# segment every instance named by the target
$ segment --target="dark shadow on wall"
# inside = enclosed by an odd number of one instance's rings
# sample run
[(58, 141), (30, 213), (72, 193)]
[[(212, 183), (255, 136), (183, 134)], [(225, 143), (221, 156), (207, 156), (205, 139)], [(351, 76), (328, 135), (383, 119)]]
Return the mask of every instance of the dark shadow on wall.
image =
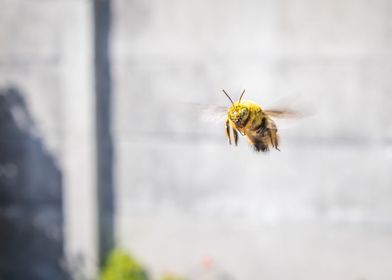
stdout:
[(22, 94), (15, 88), (0, 89), (0, 279), (10, 280), (15, 279), (28, 280), (39, 279), (70, 279), (68, 274), (63, 264), (64, 255), (63, 248), (63, 225), (62, 182), (61, 173), (54, 160), (45, 148), (34, 127), (34, 123)]

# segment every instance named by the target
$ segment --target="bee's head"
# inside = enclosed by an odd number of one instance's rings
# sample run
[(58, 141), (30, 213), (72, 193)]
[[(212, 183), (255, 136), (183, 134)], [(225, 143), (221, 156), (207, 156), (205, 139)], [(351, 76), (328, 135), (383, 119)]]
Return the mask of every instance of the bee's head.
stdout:
[(236, 102), (234, 105), (229, 108), (228, 113), (228, 117), (232, 122), (236, 124), (237, 127), (243, 127), (246, 123), (249, 117), (249, 109), (243, 105), (239, 104), (241, 103)]
[(224, 94), (228, 97), (231, 102), (232, 106), (228, 109), (228, 117), (232, 122), (236, 124), (237, 127), (243, 127), (249, 117), (249, 110), (245, 105), (241, 104), (241, 100), (245, 92), (245, 90), (243, 90), (239, 99), (237, 102), (233, 102), (229, 95), (223, 89)]

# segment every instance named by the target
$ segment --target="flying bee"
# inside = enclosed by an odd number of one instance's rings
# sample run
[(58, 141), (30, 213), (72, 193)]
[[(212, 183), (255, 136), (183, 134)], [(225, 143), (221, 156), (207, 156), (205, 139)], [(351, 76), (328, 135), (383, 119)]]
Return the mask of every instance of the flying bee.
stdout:
[(226, 134), (230, 145), (232, 142), (231, 131), (234, 139), (234, 144), (237, 145), (238, 141), (238, 133), (246, 137), (249, 142), (257, 152), (267, 152), (270, 148), (274, 148), (279, 151), (279, 138), (277, 126), (271, 117), (293, 117), (297, 115), (297, 113), (288, 109), (280, 110), (263, 110), (260, 105), (250, 100), (241, 100), (246, 90), (243, 90), (238, 101), (234, 102), (226, 91), (222, 90), (225, 95), (227, 96), (231, 103), (231, 107), (227, 108), (226, 127)]

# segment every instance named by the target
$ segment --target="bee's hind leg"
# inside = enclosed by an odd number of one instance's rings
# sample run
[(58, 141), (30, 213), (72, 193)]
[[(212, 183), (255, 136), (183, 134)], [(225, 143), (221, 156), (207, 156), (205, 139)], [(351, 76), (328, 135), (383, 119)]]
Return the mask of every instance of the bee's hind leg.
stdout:
[(230, 129), (229, 120), (226, 120), (226, 125), (225, 123), (226, 131), (226, 135), (228, 139), (230, 146), (231, 144), (231, 138)]
[(279, 147), (278, 149), (279, 141), (279, 137), (277, 133), (277, 130), (275, 129), (269, 129), (268, 133), (269, 135), (270, 140), (272, 147), (273, 147), (277, 150), (280, 151)]

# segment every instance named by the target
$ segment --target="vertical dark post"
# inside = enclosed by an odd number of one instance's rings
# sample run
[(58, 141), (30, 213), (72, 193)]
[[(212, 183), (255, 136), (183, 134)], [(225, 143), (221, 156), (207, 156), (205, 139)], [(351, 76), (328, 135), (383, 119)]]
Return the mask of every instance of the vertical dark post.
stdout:
[(107, 254), (113, 246), (113, 227), (114, 205), (113, 182), (113, 147), (111, 135), (111, 84), (110, 61), (110, 41), (111, 19), (111, 11), (110, 0), (94, 0), (94, 56), (96, 107), (96, 125), (97, 169), (97, 184), (98, 206), (98, 241), (99, 257), (101, 266)]

